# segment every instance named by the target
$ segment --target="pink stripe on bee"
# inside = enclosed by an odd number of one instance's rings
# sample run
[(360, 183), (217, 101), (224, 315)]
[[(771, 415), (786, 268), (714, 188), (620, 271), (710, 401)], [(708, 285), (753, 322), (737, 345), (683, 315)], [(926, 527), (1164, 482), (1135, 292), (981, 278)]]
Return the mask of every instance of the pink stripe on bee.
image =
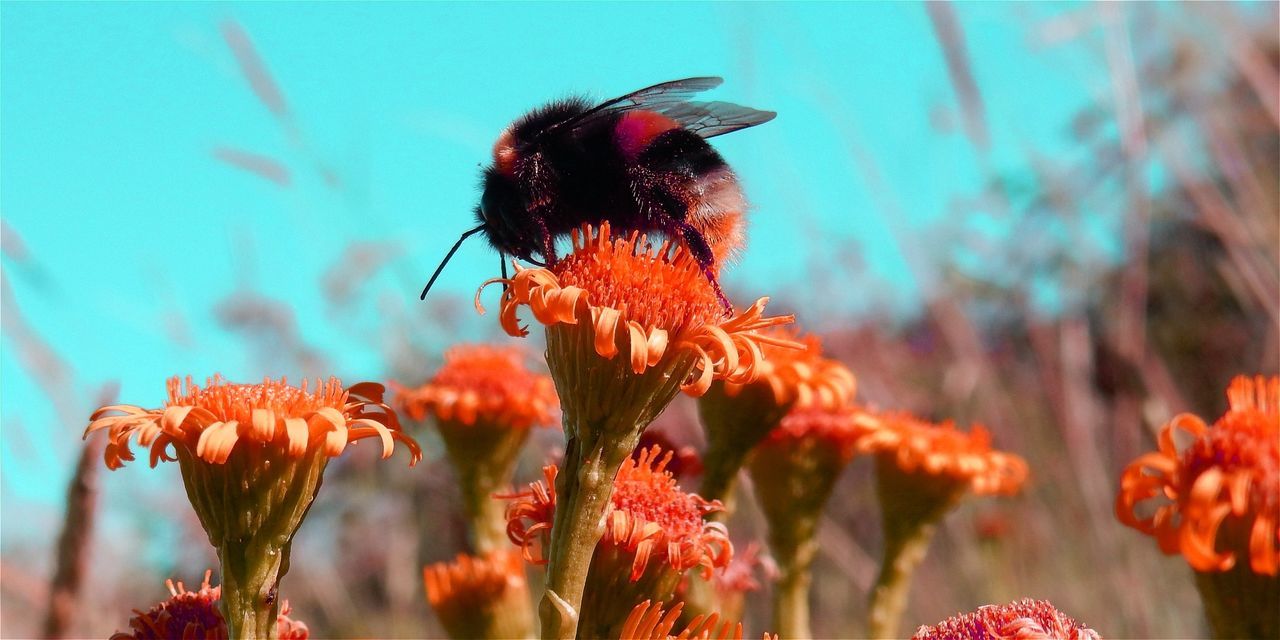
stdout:
[(680, 128), (680, 124), (672, 119), (652, 111), (631, 111), (621, 117), (615, 127), (615, 139), (621, 152), (628, 158), (636, 158), (650, 142), (660, 134), (670, 130)]

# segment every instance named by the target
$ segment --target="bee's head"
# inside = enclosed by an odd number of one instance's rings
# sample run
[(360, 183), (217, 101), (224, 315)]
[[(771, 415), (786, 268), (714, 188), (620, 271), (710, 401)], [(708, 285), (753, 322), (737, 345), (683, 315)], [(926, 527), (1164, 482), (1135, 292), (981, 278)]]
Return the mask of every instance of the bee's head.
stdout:
[(532, 221), (527, 212), (515, 180), (503, 174), (495, 167), (485, 172), (481, 199), (476, 211), (478, 222), (484, 225), (485, 233), (490, 243), (497, 251), (528, 261), (532, 248), (537, 245), (532, 239), (537, 237), (532, 228)]

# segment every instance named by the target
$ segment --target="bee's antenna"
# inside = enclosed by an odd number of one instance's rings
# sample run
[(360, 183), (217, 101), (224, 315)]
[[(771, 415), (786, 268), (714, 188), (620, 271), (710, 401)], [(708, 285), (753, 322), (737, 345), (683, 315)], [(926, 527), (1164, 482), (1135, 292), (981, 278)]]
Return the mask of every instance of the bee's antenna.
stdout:
[(420, 300), (424, 300), (427, 294), (441, 273), (444, 268), (465, 240), (471, 236), (481, 231), (485, 228), (485, 224), (481, 224), (476, 227), (464, 232), (446, 255), (433, 274), (425, 286), (420, 296)]

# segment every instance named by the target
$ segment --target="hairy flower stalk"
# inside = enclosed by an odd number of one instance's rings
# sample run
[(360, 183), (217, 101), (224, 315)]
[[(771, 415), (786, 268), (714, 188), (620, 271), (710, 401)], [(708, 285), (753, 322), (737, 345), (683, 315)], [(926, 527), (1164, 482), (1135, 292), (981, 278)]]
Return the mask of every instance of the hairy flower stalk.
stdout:
[[(714, 570), (726, 568), (734, 552), (723, 524), (704, 522), (703, 515), (722, 506), (682, 491), (666, 467), (674, 454), (655, 445), (641, 452), (639, 458), (625, 460), (616, 477), (604, 519), (604, 533), (595, 548), (586, 582), (578, 628), (579, 637), (617, 637), (630, 610), (645, 600), (670, 600), (684, 574), (691, 569), (708, 580)], [(528, 560), (537, 563), (547, 562), (534, 551), (540, 547), (544, 549), (555, 532), (552, 523), (560, 507), (555, 487), (556, 467), (545, 468), (546, 482), (533, 483), (528, 491), (516, 495), (508, 510), (510, 538), (524, 549)]]
[(130, 405), (111, 405), (95, 411), (85, 435), (103, 428), (110, 432), (105, 454), (107, 466), (114, 470), (133, 458), (128, 441), (136, 435), (139, 445), (150, 448), (150, 462), (178, 461), (187, 495), (220, 559), (222, 579), (220, 606), (231, 638), (274, 638), (280, 605), (277, 586), (289, 567), (291, 542), (318, 491), (328, 459), (341, 453), (349, 442), (378, 437), (384, 459), (390, 456), (397, 439), (411, 450), (411, 465), (422, 457), (417, 443), (402, 433), (395, 415), (382, 401), (382, 386), (366, 382), (345, 390), (336, 378), (317, 383), (315, 390), (288, 385), (284, 380), (249, 385), (228, 383), (214, 376), (203, 389), (188, 379), (183, 386), (176, 377), (168, 381), (168, 400), (163, 408), (149, 410)]
[(811, 638), (808, 598), (811, 566), (817, 550), (816, 535), (818, 521), (840, 473), (854, 455), (858, 432), (851, 407), (832, 411), (819, 409), (793, 411), (759, 445), (748, 463), (758, 499), (768, 525), (768, 544), (778, 566), (778, 577), (774, 586), (773, 623), (781, 638)]
[(859, 451), (874, 454), (878, 500), (881, 510), (885, 549), (880, 573), (871, 595), (869, 632), (872, 638), (896, 638), (915, 570), (925, 556), (938, 523), (970, 491), (979, 495), (1015, 493), (1026, 479), (1027, 465), (1019, 456), (991, 450), (989, 434), (979, 425), (967, 433), (958, 431), (951, 422), (933, 425), (902, 414), (875, 415), (860, 413), (856, 420), (864, 433), (858, 444)]
[[(1211, 426), (1190, 413), (1177, 416), (1159, 434), (1159, 450), (1136, 458), (1122, 473), (1116, 505), (1117, 516), (1122, 523), (1154, 537), (1165, 554), (1181, 554), (1196, 573), (1196, 581), (1212, 630), (1216, 638), (1280, 638), (1280, 517), (1280, 376), (1236, 377), (1228, 387), (1229, 410)], [(1194, 439), (1180, 451), (1174, 439), (1181, 434)]]
[(533, 630), (528, 588), (524, 572), (524, 563), (519, 552), (509, 546), (505, 549), (491, 552), (483, 556), (458, 555), (455, 561), (430, 565), (424, 569), (424, 582), (428, 601), (451, 638), (460, 640), (481, 639), (514, 639), (531, 637)]
[(551, 378), (529, 370), (525, 365), (525, 354), (520, 348), (483, 345), (459, 345), (446, 352), (444, 365), (429, 382), (412, 389), (394, 386), (396, 407), (404, 414), (419, 422), (431, 417), (442, 436), (450, 462), (457, 474), (467, 517), (472, 552), (481, 555), (508, 548), (504, 503), (493, 498), (495, 493), (509, 489), (517, 458), (533, 427), (553, 425), (558, 402)]
[(517, 265), (513, 278), (491, 281), (504, 283), (499, 321), (510, 336), (525, 336), (528, 332), (516, 319), (519, 307), (528, 306), (536, 320), (546, 326), (548, 366), (562, 404), (567, 451), (555, 488), (558, 498), (548, 551), (547, 589), (539, 609), (544, 638), (574, 638), (587, 574), (618, 469), (633, 451), (643, 430), (661, 413), (679, 390), (701, 395), (716, 378), (746, 384), (755, 378), (763, 344), (788, 344), (757, 333), (761, 329), (790, 322), (790, 317), (764, 318), (764, 297), (743, 313), (726, 318), (716, 293), (697, 262), (683, 248), (666, 241), (654, 250), (638, 232), (615, 239), (606, 223), (597, 230), (588, 225), (573, 233), (573, 251), (547, 269), (525, 269)]

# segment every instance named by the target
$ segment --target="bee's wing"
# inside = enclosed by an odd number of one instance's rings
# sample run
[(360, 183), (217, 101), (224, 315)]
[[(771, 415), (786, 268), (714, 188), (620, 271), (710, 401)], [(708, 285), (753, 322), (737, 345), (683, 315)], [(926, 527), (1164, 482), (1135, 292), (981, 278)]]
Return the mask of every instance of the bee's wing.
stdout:
[(719, 77), (695, 77), (661, 83), (606, 101), (561, 125), (578, 128), (598, 118), (630, 110), (645, 110), (658, 111), (685, 103), (695, 94), (712, 89), (723, 83), (723, 79)]
[(776, 112), (758, 110), (726, 102), (716, 101), (714, 102), (681, 102), (663, 108), (654, 110), (678, 122), (686, 129), (704, 138), (709, 138), (765, 123), (776, 118)]
[(604, 102), (572, 119), (557, 125), (553, 128), (567, 127), (576, 131), (619, 113), (642, 110), (657, 112), (678, 122), (685, 128), (704, 138), (709, 138), (770, 121), (776, 116), (775, 112), (757, 110), (726, 102), (693, 102), (689, 99), (696, 94), (719, 86), (724, 81), (718, 77), (694, 77), (657, 84)]

